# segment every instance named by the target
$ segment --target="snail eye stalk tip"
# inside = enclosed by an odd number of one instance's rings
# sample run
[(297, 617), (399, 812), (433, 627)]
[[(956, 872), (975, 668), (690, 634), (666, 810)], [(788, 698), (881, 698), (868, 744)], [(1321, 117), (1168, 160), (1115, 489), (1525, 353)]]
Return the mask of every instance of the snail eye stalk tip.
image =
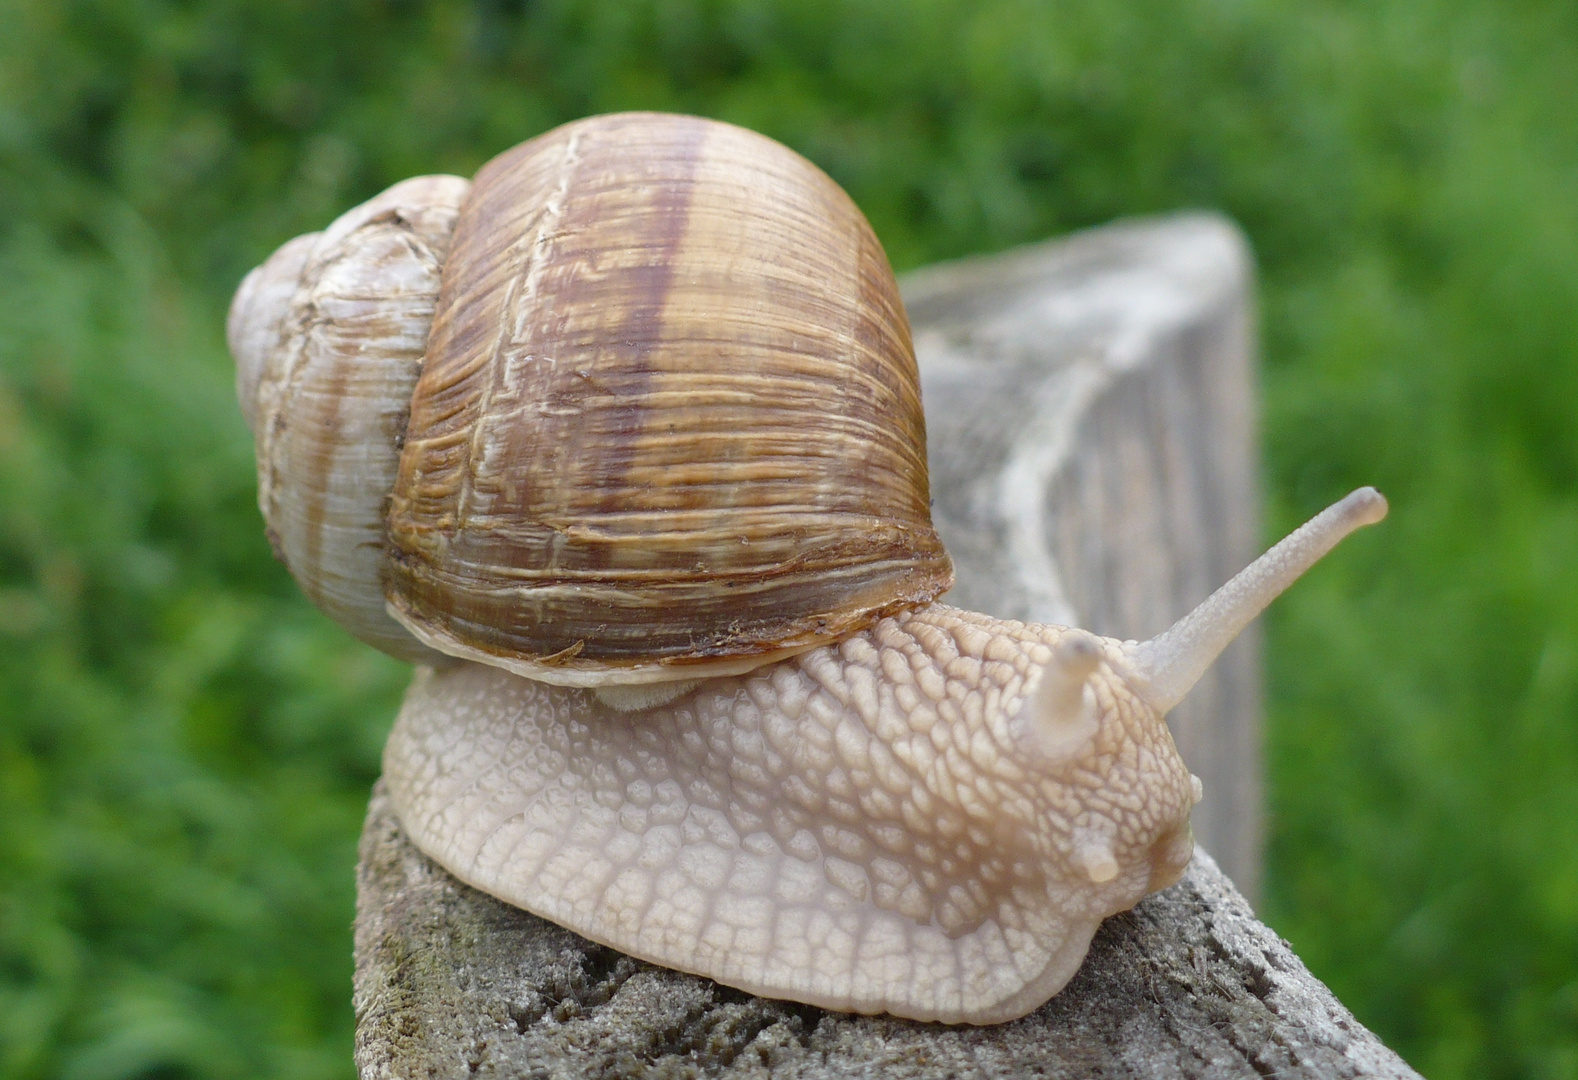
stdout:
[(1178, 703), (1224, 650), (1270, 603), (1354, 530), (1384, 520), (1389, 508), (1386, 498), (1373, 487), (1361, 487), (1320, 513), (1261, 556), (1162, 634), (1130, 648), (1134, 688), (1157, 712), (1166, 713)]

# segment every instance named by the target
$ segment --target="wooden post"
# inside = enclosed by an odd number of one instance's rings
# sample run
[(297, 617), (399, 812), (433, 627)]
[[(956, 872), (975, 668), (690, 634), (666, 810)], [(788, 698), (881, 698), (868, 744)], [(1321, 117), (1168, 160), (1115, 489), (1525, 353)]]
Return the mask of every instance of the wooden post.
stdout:
[[(1236, 645), (1170, 718), (1182, 755), (1207, 786), (1195, 823), (1203, 848), (1181, 882), (1103, 924), (1078, 975), (1057, 997), (1024, 1019), (988, 1028), (954, 1027), (848, 1015), (757, 997), (631, 959), (464, 886), (419, 853), (403, 835), (380, 788), (375, 790), (361, 848), (356, 944), (357, 1065), (363, 1079), (418, 1077), (916, 1077), (1416, 1077), (1352, 1017), (1263, 924), (1206, 849), (1250, 889), (1259, 875), (1258, 661), (1253, 637)], [(1056, 243), (924, 271), (905, 282), (926, 394), (936, 517), (960, 574), (951, 602), (1011, 617), (1074, 623), (1108, 635), (1146, 637), (1162, 629), (1257, 554), (1250, 262), (1238, 231), (1217, 217), (1187, 216), (1114, 225)]]

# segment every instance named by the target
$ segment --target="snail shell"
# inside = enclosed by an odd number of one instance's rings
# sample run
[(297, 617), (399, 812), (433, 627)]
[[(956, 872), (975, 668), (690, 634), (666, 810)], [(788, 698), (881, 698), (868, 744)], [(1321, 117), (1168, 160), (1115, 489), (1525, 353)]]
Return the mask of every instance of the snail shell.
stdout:
[[(568, 124), (503, 154), (480, 170), (472, 187), (447, 176), (407, 181), (341, 218), (311, 247), (270, 353), (264, 326), (305, 241), (292, 241), (242, 286), (230, 317), (244, 400), (254, 370), (261, 503), (284, 559), (315, 601), (377, 646), (414, 660), (419, 645), (562, 685), (658, 682), (737, 672), (847, 636), (894, 612), (924, 605), (952, 584), (952, 567), (931, 524), (919, 383), (908, 326), (889, 264), (863, 216), (835, 182), (789, 149), (741, 128), (692, 117), (626, 113)], [(389, 450), (404, 444), (391, 477)], [(366, 453), (367, 469), (344, 459)]]

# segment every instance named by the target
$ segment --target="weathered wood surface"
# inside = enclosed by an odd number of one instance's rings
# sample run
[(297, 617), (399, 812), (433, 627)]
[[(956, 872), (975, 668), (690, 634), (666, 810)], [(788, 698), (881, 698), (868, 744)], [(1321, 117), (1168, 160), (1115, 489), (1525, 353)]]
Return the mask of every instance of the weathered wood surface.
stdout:
[[(1398, 1077), (1415, 1075), (1356, 1021), (1253, 914), (1241, 894), (1203, 851), (1180, 883), (1102, 925), (1082, 970), (1061, 994), (1023, 1020), (988, 1028), (960, 1028), (840, 1014), (758, 998), (628, 958), (463, 886), (410, 845), (378, 790), (363, 835), (356, 934), (357, 1063), (362, 1077), (917, 1077)], [(922, 272), (905, 283), (923, 369), (938, 523), (959, 567), (953, 602), (1013, 617), (1077, 622), (1101, 633), (1139, 637), (1156, 633), (1256, 554), (1250, 264), (1239, 234), (1219, 218), (1192, 216), (1117, 225), (1054, 244)], [(1184, 757), (1207, 784), (1196, 831), (1242, 881), (1255, 882), (1259, 839), (1258, 662), (1253, 638), (1231, 651), (1171, 719)]]

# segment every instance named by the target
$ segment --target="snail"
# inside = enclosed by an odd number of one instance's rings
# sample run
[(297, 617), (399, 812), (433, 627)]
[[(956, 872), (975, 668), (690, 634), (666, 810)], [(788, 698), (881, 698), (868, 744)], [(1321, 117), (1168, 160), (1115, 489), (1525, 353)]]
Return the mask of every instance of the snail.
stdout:
[(385, 783), (404, 829), (418, 847), (466, 883), (624, 952), (756, 993), (844, 1011), (979, 1024), (1011, 1020), (1043, 1004), (1074, 975), (1101, 920), (1180, 878), (1194, 851), (1188, 818), (1202, 791), (1175, 749), (1163, 719), (1243, 626), (1347, 534), (1386, 515), (1385, 498), (1365, 487), (1317, 515), (1158, 637), (1137, 643), (962, 611), (939, 602), (953, 571), (931, 523), (919, 381), (903, 305), (881, 246), (848, 195), (809, 162), (769, 139), (714, 120), (622, 113), (570, 123), (504, 152), (468, 181), (444, 176), (409, 179), (279, 250), (240, 284), (227, 325), (243, 410), (256, 436), (260, 503), (274, 549), (315, 603), (366, 642), (418, 666), (384, 753)]

